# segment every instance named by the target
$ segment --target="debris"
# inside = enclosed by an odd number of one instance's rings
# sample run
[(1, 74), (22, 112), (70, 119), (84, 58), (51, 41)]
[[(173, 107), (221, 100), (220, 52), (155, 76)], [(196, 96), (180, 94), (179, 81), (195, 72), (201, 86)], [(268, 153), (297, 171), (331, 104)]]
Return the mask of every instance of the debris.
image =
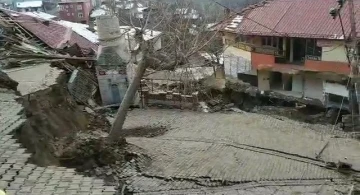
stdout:
[(90, 114), (95, 114), (95, 111), (94, 111), (90, 108), (89, 107), (85, 107), (85, 111)]
[(232, 111), (243, 114), (246, 113), (246, 112), (238, 108), (232, 107), (234, 108), (230, 108)]
[(356, 131), (360, 131), (360, 124), (359, 115), (353, 115), (349, 114), (347, 115), (343, 115), (342, 118), (343, 130), (347, 132)]
[(12, 79), (5, 73), (1, 71), (0, 72), (0, 88), (3, 88), (16, 91), (17, 90), (18, 82), (17, 82)]
[(233, 103), (229, 103), (231, 104), (226, 104), (224, 107), (224, 109), (229, 109), (235, 106), (235, 104)]
[(209, 112), (209, 108), (206, 104), (205, 102), (199, 102), (199, 105), (202, 112), (208, 113)]

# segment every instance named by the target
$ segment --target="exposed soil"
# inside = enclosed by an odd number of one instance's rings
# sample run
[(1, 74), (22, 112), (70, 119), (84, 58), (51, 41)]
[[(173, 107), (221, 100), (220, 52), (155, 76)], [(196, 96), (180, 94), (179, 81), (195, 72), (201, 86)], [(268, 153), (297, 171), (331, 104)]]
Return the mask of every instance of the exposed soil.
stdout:
[(38, 165), (43, 166), (55, 165), (74, 168), (78, 171), (90, 176), (96, 176), (105, 179), (109, 184), (118, 185), (124, 175), (124, 171), (129, 169), (139, 170), (139, 164), (150, 163), (150, 158), (142, 155), (142, 149), (127, 144), (124, 137), (131, 136), (137, 136), (152, 137), (160, 135), (166, 132), (166, 128), (162, 127), (146, 127), (135, 129), (124, 129), (122, 137), (112, 142), (106, 138), (110, 129), (110, 125), (104, 114), (91, 111), (87, 108), (76, 103), (68, 92), (66, 87), (67, 75), (63, 75), (56, 85), (49, 88), (24, 97), (20, 100), (24, 106), (27, 119), (26, 123), (15, 133), (20, 142), (32, 153), (31, 162)]
[(68, 93), (66, 87), (66, 76), (64, 75), (58, 80), (59, 84), (33, 94), (25, 96), (20, 100), (25, 108), (25, 113), (27, 120), (23, 126), (16, 132), (16, 136), (21, 143), (33, 154), (30, 160), (31, 162), (41, 166), (54, 165), (59, 165), (59, 162), (56, 156), (54, 155), (56, 150), (53, 146), (53, 143), (58, 139), (75, 133), (81, 131), (86, 130), (89, 121), (85, 114), (77, 105)]
[(145, 137), (149, 138), (159, 136), (164, 134), (169, 130), (164, 126), (159, 126), (155, 127), (155, 126), (153, 127), (143, 127), (128, 129), (124, 129), (122, 133), (120, 134), (124, 137)]

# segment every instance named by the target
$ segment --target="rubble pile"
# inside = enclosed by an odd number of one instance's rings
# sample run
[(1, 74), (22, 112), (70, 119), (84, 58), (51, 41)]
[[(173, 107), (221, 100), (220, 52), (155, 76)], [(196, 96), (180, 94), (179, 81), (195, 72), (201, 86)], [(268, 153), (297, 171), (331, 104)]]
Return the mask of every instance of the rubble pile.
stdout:
[(142, 149), (126, 143), (126, 140), (122, 137), (110, 141), (107, 137), (108, 133), (97, 131), (91, 132), (80, 132), (73, 136), (70, 136), (57, 142), (58, 153), (57, 154), (60, 161), (63, 166), (75, 168), (78, 171), (83, 173), (88, 176), (95, 176), (104, 179), (108, 185), (121, 185), (125, 178), (139, 174), (150, 163), (151, 159), (143, 154), (145, 153)]
[(12, 79), (5, 73), (1, 71), (0, 72), (0, 88), (16, 91), (17, 90), (18, 82), (17, 82)]
[[(341, 123), (342, 121), (342, 127), (344, 131), (351, 132), (360, 132), (360, 121), (358, 120), (359, 116), (357, 115), (353, 115), (349, 114), (347, 115), (343, 115), (342, 118)], [(359, 136), (360, 138), (360, 133)]]
[(5, 40), (2, 43), (0, 51), (2, 64), (2, 69), (6, 69), (18, 67), (22, 67), (36, 64), (47, 63), (51, 62), (51, 60), (47, 59), (46, 60), (46, 56), (54, 55), (55, 53), (45, 49), (44, 45), (42, 45), (34, 39), (29, 39), (24, 36), (20, 33), (14, 33), (10, 28), (5, 28), (3, 39)]

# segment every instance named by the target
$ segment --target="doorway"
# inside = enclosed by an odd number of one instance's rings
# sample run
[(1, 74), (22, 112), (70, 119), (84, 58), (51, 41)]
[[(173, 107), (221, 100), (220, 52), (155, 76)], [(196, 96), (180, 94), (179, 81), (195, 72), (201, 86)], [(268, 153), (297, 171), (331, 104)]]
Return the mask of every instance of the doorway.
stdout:
[(306, 54), (306, 39), (296, 38), (294, 38), (293, 41), (294, 45), (293, 46), (293, 62), (296, 64), (300, 64), (304, 62), (304, 58)]

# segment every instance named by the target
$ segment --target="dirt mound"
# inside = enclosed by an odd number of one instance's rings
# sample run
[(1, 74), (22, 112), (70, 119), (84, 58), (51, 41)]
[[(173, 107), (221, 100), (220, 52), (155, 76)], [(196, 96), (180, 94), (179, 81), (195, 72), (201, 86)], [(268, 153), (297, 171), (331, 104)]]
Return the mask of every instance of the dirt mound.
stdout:
[(56, 150), (53, 146), (53, 143), (58, 139), (87, 129), (89, 121), (85, 113), (77, 105), (68, 92), (66, 86), (66, 78), (64, 74), (59, 80), (57, 84), (47, 89), (25, 96), (20, 100), (25, 108), (25, 112), (27, 120), (23, 126), (16, 133), (18, 140), (33, 154), (30, 160), (31, 162), (41, 166), (54, 165), (59, 165), (59, 162), (57, 158), (54, 154)]
[(109, 165), (114, 164), (122, 164), (125, 160), (124, 154), (124, 150), (126, 143), (125, 139), (121, 138), (115, 141), (110, 141), (103, 136), (94, 135), (86, 134), (79, 134), (74, 137), (67, 140), (68, 143), (65, 142), (66, 147), (63, 150), (61, 155), (60, 160), (62, 164), (68, 167), (73, 167), (82, 172), (88, 170), (95, 168)]
[(83, 173), (88, 176), (95, 176), (104, 179), (108, 185), (122, 185), (122, 178), (129, 176), (129, 169), (132, 174), (136, 174), (141, 171), (138, 164), (150, 163), (150, 158), (142, 154), (144, 152), (140, 148), (127, 144), (123, 137), (113, 141), (107, 140), (107, 133), (96, 131), (95, 132), (79, 133), (73, 137), (66, 138), (58, 142), (58, 155), (62, 166), (74, 168), (78, 171)]

